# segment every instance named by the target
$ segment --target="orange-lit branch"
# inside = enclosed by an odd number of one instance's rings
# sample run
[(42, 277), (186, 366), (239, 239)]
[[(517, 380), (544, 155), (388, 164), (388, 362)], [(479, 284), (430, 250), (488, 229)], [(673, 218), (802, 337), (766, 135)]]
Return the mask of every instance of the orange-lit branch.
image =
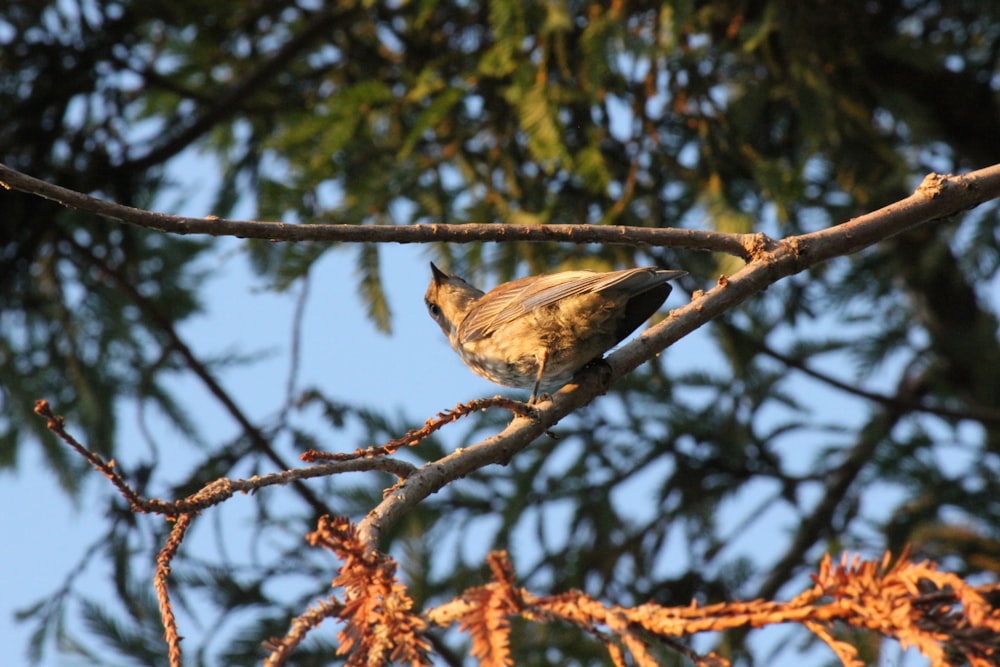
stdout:
[[(489, 667), (509, 665), (508, 624), (497, 615), (518, 615), (528, 620), (568, 622), (596, 635), (607, 644), (606, 632), (618, 637), (639, 665), (649, 662), (648, 644), (650, 635), (664, 641), (669, 647), (678, 650), (672, 638), (689, 636), (697, 633), (787, 623), (801, 623), (830, 645), (845, 666), (861, 665), (852, 646), (834, 638), (835, 623), (872, 631), (918, 649), (936, 665), (948, 665), (948, 655), (960, 655), (970, 664), (979, 667), (995, 664), (1000, 654), (1000, 613), (983, 597), (987, 589), (972, 587), (954, 574), (939, 572), (934, 562), (912, 562), (905, 554), (891, 567), (889, 553), (881, 561), (843, 560), (838, 566), (825, 556), (810, 588), (786, 603), (760, 600), (714, 604), (707, 606), (666, 607), (649, 603), (630, 608), (604, 604), (579, 591), (540, 597), (514, 587), (509, 574), (497, 578), (496, 572), (510, 572), (504, 554), (491, 556), (496, 580), (425, 613), (429, 622), (446, 627), (456, 622), (473, 637), (473, 652)], [(685, 655), (700, 664), (727, 664), (717, 656), (698, 656), (685, 650)], [(1000, 591), (999, 585), (988, 587), (988, 591)]]

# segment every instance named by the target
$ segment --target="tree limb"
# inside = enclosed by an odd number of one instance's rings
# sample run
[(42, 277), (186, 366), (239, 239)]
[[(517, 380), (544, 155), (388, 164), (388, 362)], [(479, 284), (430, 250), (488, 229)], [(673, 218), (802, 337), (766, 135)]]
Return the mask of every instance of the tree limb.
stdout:
[[(763, 234), (736, 234), (702, 230), (588, 225), (422, 224), (401, 226), (385, 225), (296, 224), (179, 216), (147, 211), (110, 202), (42, 181), (0, 164), (0, 186), (50, 199), (64, 206), (147, 228), (180, 235), (199, 234), (289, 242), (310, 241), (333, 242), (390, 242), (401, 243), (448, 242), (457, 243), (526, 241), (664, 246), (721, 252), (749, 259), (771, 247), (773, 242)], [(835, 256), (849, 254), (924, 222), (956, 214), (1000, 195), (1000, 164), (960, 176), (928, 175), (914, 194), (901, 201), (838, 226), (785, 240), (785, 250), (801, 255), (806, 267)]]
[(67, 207), (149, 229), (181, 235), (198, 234), (290, 242), (375, 242), (415, 243), (438, 242), (467, 243), (488, 241), (507, 242), (514, 241), (588, 243), (662, 246), (718, 251), (748, 259), (751, 250), (765, 241), (763, 234), (738, 234), (686, 229), (580, 225), (426, 224), (395, 226), (336, 224), (297, 224), (214, 218), (198, 218), (157, 213), (117, 204), (45, 182), (0, 164), (0, 186), (46, 198)]
[(877, 211), (822, 231), (789, 238), (775, 242), (760, 234), (761, 244), (751, 250), (753, 260), (731, 277), (721, 277), (716, 286), (687, 305), (674, 310), (663, 320), (609, 356), (610, 375), (600, 381), (595, 376), (598, 369), (587, 370), (553, 396), (551, 401), (537, 404), (534, 418), (516, 417), (501, 433), (425, 465), (398, 485), (359, 525), (359, 534), (371, 548), (376, 549), (381, 534), (418, 503), (447, 484), (491, 463), (504, 463), (564, 417), (604, 392), (608, 384), (621, 378), (674, 342), (788, 275), (798, 273), (831, 258), (852, 253), (921, 224), (953, 215), (973, 205), (1000, 196), (1000, 164), (960, 177), (928, 176), (912, 196)]
[(282, 241), (413, 242), (551, 241), (669, 246), (728, 252), (751, 261), (732, 277), (722, 276), (714, 288), (673, 312), (663, 321), (607, 357), (610, 373), (600, 379), (594, 374), (600, 369), (589, 369), (539, 407), (533, 417), (516, 417), (501, 433), (426, 464), (395, 487), (359, 525), (359, 534), (370, 548), (376, 548), (381, 534), (413, 507), (449, 482), (491, 463), (504, 463), (568, 414), (603, 393), (609, 383), (618, 380), (677, 340), (780, 280), (832, 258), (847, 255), (932, 220), (943, 219), (1000, 196), (1000, 164), (960, 176), (928, 175), (911, 196), (874, 212), (824, 230), (775, 241), (762, 234), (728, 234), (704, 231), (571, 225), (535, 226), (489, 224), (463, 225), (361, 226), (355, 225), (310, 225), (190, 218), (160, 214), (118, 205), (52, 185), (0, 165), (0, 185), (51, 199), (63, 205), (169, 233), (224, 235)]

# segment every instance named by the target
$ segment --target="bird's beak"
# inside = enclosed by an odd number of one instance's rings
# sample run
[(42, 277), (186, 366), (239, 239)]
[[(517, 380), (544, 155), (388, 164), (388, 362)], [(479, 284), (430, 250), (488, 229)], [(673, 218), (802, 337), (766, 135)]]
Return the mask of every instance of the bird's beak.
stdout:
[(430, 266), (432, 271), (433, 279), (435, 284), (439, 284), (449, 278), (448, 274), (442, 271), (431, 261)]

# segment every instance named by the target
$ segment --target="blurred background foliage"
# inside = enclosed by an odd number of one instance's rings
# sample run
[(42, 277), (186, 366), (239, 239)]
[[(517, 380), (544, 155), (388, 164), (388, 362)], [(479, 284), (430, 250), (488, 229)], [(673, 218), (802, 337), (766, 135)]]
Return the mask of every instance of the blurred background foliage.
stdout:
[[(929, 171), (957, 172), (1000, 162), (1000, 6), (975, 0), (795, 3), (755, 0), (648, 2), (313, 1), (5, 0), (0, 5), (0, 159), (9, 166), (69, 188), (144, 208), (171, 186), (164, 168), (186, 150), (211, 155), (223, 172), (210, 214), (225, 216), (250, 201), (258, 219), (353, 224), (502, 222), (681, 226), (784, 236), (823, 228), (901, 198)], [(648, 363), (603, 400), (560, 425), (561, 439), (538, 442), (504, 468), (490, 468), (435, 496), (397, 528), (389, 543), (420, 603), (439, 601), (483, 580), (483, 563), (442, 557), (440, 547), (474, 524), (486, 524), (495, 548), (530, 538), (540, 556), (519, 576), (537, 591), (580, 588), (618, 603), (716, 601), (793, 592), (823, 551), (913, 547), (965, 576), (994, 578), (1000, 568), (1000, 348), (997, 335), (998, 214), (989, 204), (945, 224), (930, 225), (787, 281), (707, 328), (710, 365)], [(210, 240), (170, 237), (83, 216), (35, 197), (1, 192), (0, 220), (0, 464), (15, 471), (24, 447), (41, 447), (68, 494), (79, 493), (79, 466), (29, 412), (34, 399), (45, 395), (88, 441), (112, 456), (119, 398), (153, 403), (192, 441), (201, 437), (170, 382), (181, 372), (209, 378), (215, 365), (183, 351), (174, 327), (200, 312)], [(248, 664), (260, 658), (259, 640), (283, 632), (288, 617), (327, 586), (330, 565), (297, 547), (318, 510), (315, 502), (289, 510), (257, 495), (258, 533), (287, 532), (294, 547), (269, 553), (255, 570), (235, 571), (202, 554), (186, 553), (176, 567), (179, 597), (200, 592), (205, 616), (240, 611), (238, 641), (193, 637), (184, 643), (192, 664)], [(114, 564), (118, 602), (88, 600), (68, 613), (71, 584), (27, 613), (34, 653), (52, 644), (100, 664), (163, 664), (158, 616), (149, 599), (147, 554), (162, 536), (115, 512), (96, 556)], [(739, 268), (732, 258), (655, 248), (511, 244), (435, 247), (441, 263), (481, 284), (573, 266), (608, 268), (653, 263), (689, 270), (688, 290)], [(279, 291), (296, 284), (326, 250), (352, 255), (370, 317), (387, 332), (392, 320), (379, 272), (379, 248), (245, 243), (255, 269)], [(279, 421), (245, 425), (236, 442), (205, 443), (204, 458), (184, 479), (159, 479), (155, 466), (138, 472), (164, 496), (190, 489), (263, 454), (260, 443), (290, 432), (297, 446), (325, 445), (322, 434)], [(395, 436), (426, 418), (343, 404), (315, 392), (297, 397), (284, 415), (319, 407), (331, 427), (360, 426), (359, 445)], [(601, 664), (604, 649), (565, 628), (525, 628), (515, 648), (518, 664)], [(783, 555), (768, 563), (731, 548), (754, 522), (727, 523), (725, 511), (749, 498), (758, 503), (749, 519), (782, 508)], [(372, 479), (328, 500), (332, 510), (358, 518), (381, 496)], [(746, 665), (769, 660), (735, 632), (710, 644)], [(888, 515), (871, 512), (870, 492), (892, 487), (900, 500)], [(330, 664), (331, 647), (316, 639), (296, 664)], [(310, 582), (297, 597), (266, 585), (292, 575)], [(495, 431), (500, 418), (487, 416), (463, 436), (468, 443)], [(431, 441), (410, 455), (430, 459), (460, 443)], [(462, 655), (462, 636), (439, 637), (448, 655)]]

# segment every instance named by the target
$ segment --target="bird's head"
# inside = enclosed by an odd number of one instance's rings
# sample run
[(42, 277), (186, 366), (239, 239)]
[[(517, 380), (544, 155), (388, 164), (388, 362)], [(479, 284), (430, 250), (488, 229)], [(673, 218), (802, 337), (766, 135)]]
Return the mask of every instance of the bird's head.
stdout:
[(429, 314), (439, 325), (445, 334), (454, 342), (455, 333), (464, 318), (484, 293), (461, 278), (444, 272), (431, 263), (432, 279), (425, 296), (425, 301)]

